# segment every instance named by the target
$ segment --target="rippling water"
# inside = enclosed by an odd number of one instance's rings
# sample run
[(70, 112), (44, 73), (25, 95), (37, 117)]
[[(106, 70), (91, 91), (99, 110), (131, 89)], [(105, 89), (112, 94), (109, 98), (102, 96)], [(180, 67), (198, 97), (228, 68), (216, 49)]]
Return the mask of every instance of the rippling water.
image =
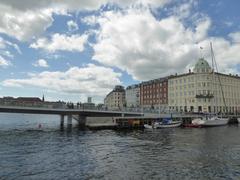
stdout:
[[(122, 131), (103, 130), (101, 131), (81, 131), (76, 128), (62, 131), (58, 129), (59, 123), (59, 117), (55, 116), (17, 115), (0, 114), (0, 179), (240, 179), (240, 125), (201, 129), (186, 129), (178, 128), (172, 129), (148, 130)], [(37, 124), (42, 123), (42, 131), (38, 131)]]

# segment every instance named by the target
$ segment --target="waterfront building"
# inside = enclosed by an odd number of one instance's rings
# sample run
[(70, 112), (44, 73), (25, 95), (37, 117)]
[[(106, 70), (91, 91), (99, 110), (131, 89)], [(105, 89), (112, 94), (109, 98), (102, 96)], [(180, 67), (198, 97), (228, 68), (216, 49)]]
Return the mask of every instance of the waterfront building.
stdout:
[(225, 74), (214, 72), (205, 59), (200, 58), (195, 65), (193, 72), (190, 69), (188, 73), (184, 74), (170, 76), (168, 82), (168, 95), (169, 109), (173, 111), (184, 112), (211, 112), (217, 113), (221, 112), (232, 113), (240, 112), (240, 90), (239, 92), (240, 84), (240, 79), (237, 75)]
[(105, 107), (110, 110), (119, 110), (123, 109), (126, 105), (125, 92), (125, 90), (123, 86), (118, 85), (105, 97), (104, 102)]
[(151, 109), (157, 109), (161, 111), (167, 111), (168, 107), (168, 77), (163, 77), (165, 78), (161, 78), (143, 82), (140, 85), (140, 101), (141, 107)]
[(45, 101), (44, 98), (44, 96), (42, 100), (40, 98), (36, 97), (16, 97), (18, 98), (10, 97), (2, 97), (4, 98), (0, 98), (0, 105), (6, 106), (10, 106), (33, 107), (38, 107), (55, 108), (63, 108), (65, 105), (65, 103), (60, 101), (54, 102)]
[(20, 97), (16, 98), (12, 97), (3, 97), (1, 100), (1, 105), (12, 106), (39, 106), (43, 103), (41, 99), (37, 97)]
[(126, 90), (126, 106), (130, 108), (138, 108), (140, 105), (140, 85), (138, 84), (134, 85), (132, 85), (127, 87)]

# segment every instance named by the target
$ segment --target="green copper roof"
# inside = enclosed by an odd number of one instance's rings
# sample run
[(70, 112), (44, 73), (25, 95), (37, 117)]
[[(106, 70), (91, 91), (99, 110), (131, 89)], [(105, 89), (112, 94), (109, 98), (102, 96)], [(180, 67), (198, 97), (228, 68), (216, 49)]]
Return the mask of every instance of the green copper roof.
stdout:
[(206, 60), (202, 58), (200, 58), (195, 65), (194, 70), (195, 73), (201, 73), (210, 72), (211, 70), (211, 68)]

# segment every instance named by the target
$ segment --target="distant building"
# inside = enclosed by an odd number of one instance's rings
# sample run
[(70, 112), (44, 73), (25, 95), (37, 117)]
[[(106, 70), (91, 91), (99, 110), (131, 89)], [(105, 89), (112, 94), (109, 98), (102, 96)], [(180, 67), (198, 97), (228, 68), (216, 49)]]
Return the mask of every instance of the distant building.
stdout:
[(88, 97), (87, 100), (88, 101), (82, 104), (82, 108), (87, 109), (94, 109), (95, 108), (95, 104), (93, 103), (92, 102), (92, 97)]
[(143, 82), (140, 85), (140, 103), (143, 108), (155, 109), (159, 109), (162, 111), (166, 111), (168, 107), (168, 79), (166, 76), (165, 78), (161, 78)]
[(2, 105), (11, 106), (41, 106), (43, 102), (42, 101), (40, 98), (36, 97), (20, 97), (16, 98), (12, 97), (3, 97), (0, 102)]
[(92, 103), (92, 97), (88, 97), (87, 101), (88, 103)]
[[(227, 112), (229, 113), (240, 112), (240, 78), (236, 75), (228, 75), (214, 72), (205, 59), (201, 58), (197, 61), (193, 72), (189, 71), (188, 73), (179, 75), (170, 76), (168, 86), (169, 108), (170, 110), (188, 112), (212, 112), (216, 113), (221, 112)], [(226, 106), (224, 104), (224, 98), (225, 102)]]
[(0, 98), (0, 104), (3, 105), (10, 105), (14, 104), (15, 100), (15, 98), (13, 97), (8, 96), (6, 97)]
[(131, 108), (140, 107), (140, 85), (138, 84), (136, 85), (132, 85), (127, 87), (126, 90), (126, 106)]
[(104, 102), (105, 107), (110, 110), (119, 110), (123, 109), (126, 105), (125, 92), (125, 90), (123, 86), (118, 85), (105, 97)]
[(65, 105), (65, 103), (60, 101), (56, 102), (52, 102), (44, 101), (37, 97), (20, 97), (16, 98), (12, 97), (2, 97), (4, 98), (0, 98), (0, 105), (10, 106), (14, 106), (31, 107), (37, 107), (54, 108), (63, 108)]

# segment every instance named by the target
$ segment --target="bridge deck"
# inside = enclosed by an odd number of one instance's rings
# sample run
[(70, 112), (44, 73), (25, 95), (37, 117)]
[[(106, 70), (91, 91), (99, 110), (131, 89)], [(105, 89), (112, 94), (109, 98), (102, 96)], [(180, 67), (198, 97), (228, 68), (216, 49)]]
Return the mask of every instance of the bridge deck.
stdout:
[(44, 114), (63, 115), (77, 115), (93, 117), (110, 116), (123, 116), (121, 115), (130, 116), (141, 116), (142, 114), (143, 113), (116, 111), (104, 111), (98, 110), (80, 109), (55, 109), (45, 108), (27, 107), (22, 107), (4, 106), (0, 106), (0, 113), (14, 113), (33, 114)]

